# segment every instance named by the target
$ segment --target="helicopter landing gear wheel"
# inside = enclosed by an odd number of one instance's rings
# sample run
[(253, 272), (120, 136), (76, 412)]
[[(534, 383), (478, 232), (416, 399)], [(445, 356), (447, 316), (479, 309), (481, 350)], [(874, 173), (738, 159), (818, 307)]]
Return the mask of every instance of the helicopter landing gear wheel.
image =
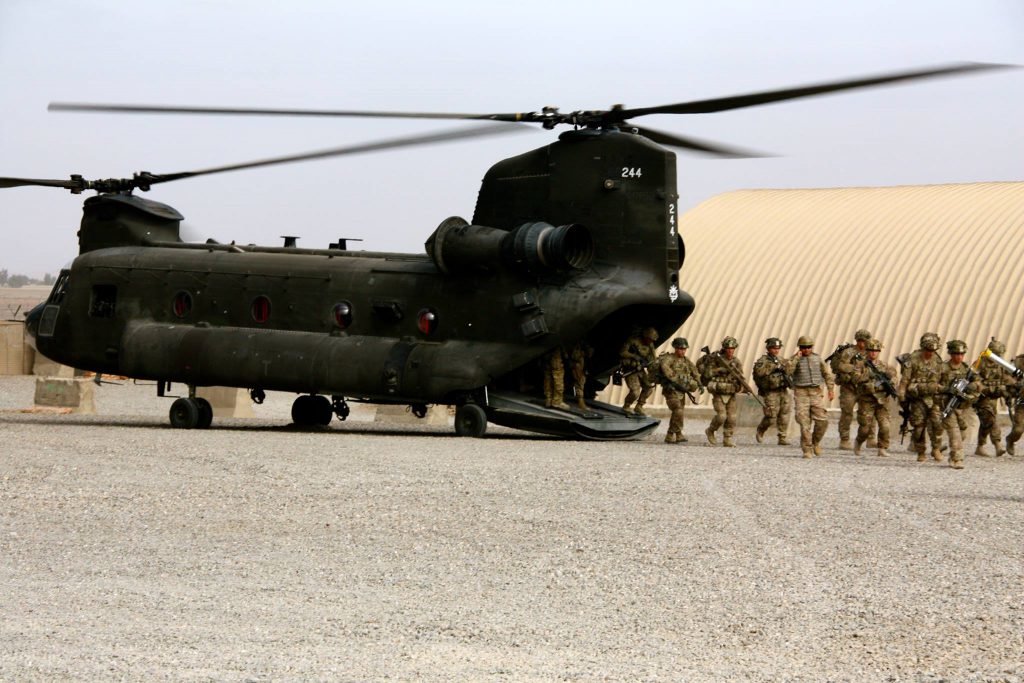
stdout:
[(476, 438), (482, 437), (486, 431), (487, 423), (487, 419), (485, 411), (478, 404), (468, 403), (458, 407), (456, 411), (454, 423), (457, 436), (468, 436)]
[(172, 427), (182, 429), (192, 429), (199, 426), (200, 418), (200, 407), (196, 400), (189, 398), (178, 398), (172, 404), (169, 413), (169, 419)]
[(199, 413), (199, 418), (195, 428), (206, 429), (211, 426), (213, 417), (213, 410), (211, 404), (205, 398), (197, 398), (192, 399), (197, 405)]
[(343, 396), (334, 396), (332, 401), (333, 407), (333, 411), (340, 421), (345, 421), (350, 413), (350, 408)]
[(296, 398), (293, 404), (291, 412), (293, 423), (298, 426), (329, 425), (333, 417), (334, 411), (331, 401), (324, 396), (314, 395), (304, 395)]

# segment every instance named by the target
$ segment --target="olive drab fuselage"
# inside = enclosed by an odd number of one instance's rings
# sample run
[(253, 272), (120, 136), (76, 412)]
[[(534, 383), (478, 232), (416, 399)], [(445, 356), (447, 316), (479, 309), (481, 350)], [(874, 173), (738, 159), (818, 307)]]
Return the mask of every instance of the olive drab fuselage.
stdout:
[(558, 142), (495, 164), (484, 177), (472, 223), (449, 218), (427, 242), (427, 254), (353, 252), (344, 250), (183, 243), (178, 236), (181, 215), (169, 207), (127, 194), (107, 194), (87, 199), (79, 237), (81, 253), (59, 279), (42, 313), (30, 324), (39, 351), (51, 359), (83, 369), (149, 380), (331, 394), (389, 402), (449, 403), (490, 386), (517, 386), (522, 372), (548, 350), (586, 339), (594, 349), (588, 372), (602, 385), (617, 363), (619, 346), (636, 328), (654, 326), (664, 338), (677, 329), (692, 311), (694, 301), (678, 287), (684, 247), (677, 231), (676, 155), (638, 135), (613, 131), (578, 130), (563, 134)]

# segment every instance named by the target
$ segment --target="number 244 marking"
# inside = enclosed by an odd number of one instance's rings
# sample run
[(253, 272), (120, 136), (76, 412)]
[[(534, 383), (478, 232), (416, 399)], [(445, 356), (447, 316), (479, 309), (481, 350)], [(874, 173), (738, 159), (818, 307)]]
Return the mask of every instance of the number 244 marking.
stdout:
[(642, 168), (636, 167), (622, 167), (621, 178), (638, 178), (642, 176)]

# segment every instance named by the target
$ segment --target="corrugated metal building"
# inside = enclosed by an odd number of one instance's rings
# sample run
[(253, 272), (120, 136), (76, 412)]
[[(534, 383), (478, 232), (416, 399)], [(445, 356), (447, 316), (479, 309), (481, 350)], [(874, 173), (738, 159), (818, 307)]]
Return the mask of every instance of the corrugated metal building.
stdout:
[[(737, 353), (748, 373), (769, 335), (784, 340), (783, 355), (794, 354), (798, 335), (813, 335), (817, 351), (826, 357), (840, 342), (851, 341), (855, 330), (865, 326), (886, 345), (880, 357), (892, 363), (896, 354), (917, 348), (922, 332), (936, 331), (944, 341), (958, 337), (969, 344), (968, 359), (973, 360), (992, 335), (1007, 343), (1009, 357), (1024, 351), (1024, 309), (1024, 181), (949, 185), (781, 190), (744, 190), (715, 196), (681, 216), (680, 231), (686, 243), (686, 259), (680, 275), (681, 286), (696, 299), (695, 312), (679, 332), (690, 340), (690, 358), (696, 360), (703, 344), (717, 349), (723, 336), (734, 335), (741, 342)], [(609, 387), (605, 399), (620, 403), (625, 388)], [(652, 403), (662, 403), (659, 390)]]

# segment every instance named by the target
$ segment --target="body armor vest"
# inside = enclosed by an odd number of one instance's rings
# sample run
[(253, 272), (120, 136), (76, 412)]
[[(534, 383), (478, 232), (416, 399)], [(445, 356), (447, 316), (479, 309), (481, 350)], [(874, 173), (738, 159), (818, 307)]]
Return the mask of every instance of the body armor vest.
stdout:
[(805, 357), (802, 356), (798, 358), (792, 376), (795, 387), (814, 387), (821, 386), (824, 382), (824, 378), (821, 371), (821, 357), (817, 354), (813, 353)]

